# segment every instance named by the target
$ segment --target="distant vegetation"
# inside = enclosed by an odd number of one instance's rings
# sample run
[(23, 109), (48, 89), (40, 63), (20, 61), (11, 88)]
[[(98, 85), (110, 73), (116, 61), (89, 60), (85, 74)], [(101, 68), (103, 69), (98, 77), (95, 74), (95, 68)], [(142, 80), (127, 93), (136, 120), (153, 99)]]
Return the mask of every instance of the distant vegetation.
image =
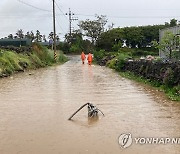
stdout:
[[(171, 19), (171, 21), (161, 25), (156, 25), (138, 26), (118, 28), (114, 28), (113, 24), (108, 26), (109, 29), (105, 28), (108, 20), (105, 16), (101, 15), (101, 16), (96, 15), (94, 20), (87, 19), (79, 22), (79, 29), (74, 30), (71, 34), (67, 33), (64, 40), (60, 40), (59, 36), (56, 33), (56, 42), (60, 42), (57, 48), (64, 51), (66, 53), (79, 53), (83, 50), (85, 53), (101, 50), (103, 49), (107, 52), (117, 52), (123, 47), (133, 49), (133, 48), (151, 51), (158, 51), (152, 45), (152, 41), (159, 41), (159, 29), (161, 29), (178, 25), (178, 21), (175, 19)], [(31, 40), (31, 42), (48, 42), (48, 40), (53, 40), (54, 35), (51, 31), (48, 36), (43, 35), (39, 30), (35, 31), (37, 32), (29, 31), (25, 33), (21, 28), (14, 34), (10, 34), (4, 38), (16, 39), (14, 38), (22, 39), (26, 38)], [(134, 51), (139, 51), (138, 49)]]
[[(157, 49), (153, 46), (152, 45), (152, 41), (156, 41), (159, 42), (159, 30), (162, 29), (173, 26), (177, 26), (177, 21), (176, 19), (172, 19), (169, 24), (167, 21), (164, 25), (153, 25), (143, 26), (131, 27), (117, 28), (113, 28), (113, 25), (108, 27), (110, 28), (106, 30), (105, 25), (107, 24), (107, 20), (106, 16), (97, 16), (96, 14), (96, 19), (94, 20), (90, 20), (88, 19), (79, 23), (79, 30), (75, 30), (71, 35), (67, 34), (64, 41), (59, 47), (60, 48), (67, 53), (80, 53), (83, 49), (87, 54), (90, 50), (90, 52), (96, 51), (103, 50), (106, 52), (118, 52), (124, 47), (128, 48), (133, 50), (133, 54), (138, 55), (140, 56), (143, 51), (147, 51), (143, 55), (151, 54), (151, 51), (156, 53), (157, 56), (158, 54), (158, 49)], [(140, 53), (135, 54), (136, 51)], [(148, 50), (149, 53), (147, 53)]]
[[(22, 29), (20, 29), (14, 34), (16, 35), (10, 34), (6, 37), (3, 38), (10, 39), (30, 39), (32, 43), (33, 42), (47, 42), (48, 39), (53, 40), (54, 35), (53, 32), (50, 32), (47, 38), (45, 35), (41, 34), (42, 33), (38, 30), (36, 30), (35, 34), (33, 31), (29, 31), (25, 33), (24, 32)], [(56, 40), (59, 41), (59, 37), (60, 36), (56, 35)]]

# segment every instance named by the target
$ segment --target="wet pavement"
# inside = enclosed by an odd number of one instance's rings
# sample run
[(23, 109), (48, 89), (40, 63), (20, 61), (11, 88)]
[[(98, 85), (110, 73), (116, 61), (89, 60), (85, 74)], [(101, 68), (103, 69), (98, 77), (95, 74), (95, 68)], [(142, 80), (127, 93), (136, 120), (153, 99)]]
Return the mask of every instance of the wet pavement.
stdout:
[[(71, 56), (69, 61), (63, 65), (40, 69), (14, 75), (11, 77), (0, 79), (0, 154), (91, 154), (116, 154), (120, 153), (127, 154), (180, 154), (180, 144), (136, 144), (134, 140), (132, 145), (126, 148), (121, 148), (118, 142), (118, 137), (124, 133), (131, 133), (133, 138), (144, 137), (165, 138), (165, 137), (174, 138), (180, 138), (180, 103), (168, 101), (163, 95), (155, 90), (132, 81), (122, 78), (115, 72), (107, 68), (94, 65), (90, 66), (86, 64), (82, 66), (79, 56)], [(91, 102), (104, 112), (105, 118), (100, 113), (98, 118), (91, 119), (87, 117), (87, 109), (85, 108), (73, 117), (72, 121), (67, 120), (79, 107), (87, 102)]]

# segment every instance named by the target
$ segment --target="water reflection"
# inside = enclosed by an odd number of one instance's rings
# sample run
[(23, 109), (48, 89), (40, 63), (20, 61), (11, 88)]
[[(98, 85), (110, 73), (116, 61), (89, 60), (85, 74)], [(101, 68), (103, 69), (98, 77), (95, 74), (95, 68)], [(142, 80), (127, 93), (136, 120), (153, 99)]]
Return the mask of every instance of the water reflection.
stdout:
[(99, 121), (99, 116), (94, 116), (96, 117), (88, 117), (88, 125), (91, 126), (95, 124)]

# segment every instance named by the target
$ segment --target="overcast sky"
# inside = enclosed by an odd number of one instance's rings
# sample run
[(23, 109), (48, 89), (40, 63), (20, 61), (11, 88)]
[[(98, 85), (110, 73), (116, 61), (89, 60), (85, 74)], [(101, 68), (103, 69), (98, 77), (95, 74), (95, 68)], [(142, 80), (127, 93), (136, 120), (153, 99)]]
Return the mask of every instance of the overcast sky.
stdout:
[[(170, 19), (175, 18), (179, 21), (180, 19), (180, 0), (56, 0), (56, 18), (57, 34), (60, 34), (60, 38), (63, 38), (64, 34), (68, 32), (69, 23), (68, 21), (68, 17), (64, 15), (71, 7), (71, 10), (79, 20), (94, 19), (95, 14), (102, 15), (106, 15), (108, 20), (107, 26), (114, 22), (114, 27), (137, 26), (146, 25), (163, 24), (170, 21)], [(23, 29), (24, 33), (33, 30), (34, 32), (38, 29), (41, 33), (47, 36), (52, 30), (52, 0), (0, 0), (0, 38), (7, 36), (11, 33), (14, 35), (18, 29)], [(78, 29), (77, 25), (78, 21), (74, 21), (73, 24), (74, 29)]]

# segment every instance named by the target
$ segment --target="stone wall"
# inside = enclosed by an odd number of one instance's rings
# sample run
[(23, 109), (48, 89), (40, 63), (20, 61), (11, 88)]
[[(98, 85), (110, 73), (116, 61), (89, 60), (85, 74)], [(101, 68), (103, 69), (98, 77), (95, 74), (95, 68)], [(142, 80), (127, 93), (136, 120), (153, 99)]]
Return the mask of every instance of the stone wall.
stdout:
[(157, 81), (168, 86), (171, 86), (180, 85), (180, 64), (179, 62), (173, 63), (154, 62), (152, 62), (154, 61), (125, 61), (124, 65), (122, 68), (123, 71), (128, 71), (132, 72), (137, 75), (139, 76), (143, 76), (144, 78)]

